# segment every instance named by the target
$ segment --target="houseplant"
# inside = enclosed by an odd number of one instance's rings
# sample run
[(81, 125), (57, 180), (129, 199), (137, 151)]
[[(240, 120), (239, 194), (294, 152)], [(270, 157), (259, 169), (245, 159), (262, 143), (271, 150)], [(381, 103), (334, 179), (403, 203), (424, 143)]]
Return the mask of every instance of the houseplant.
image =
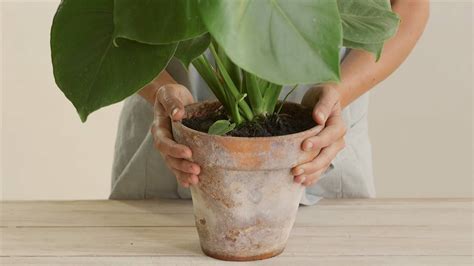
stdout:
[[(207, 83), (219, 102), (198, 104), (187, 107), (187, 121), (172, 124), (176, 140), (191, 147), (196, 161), (201, 165), (200, 183), (192, 188), (195, 217), (202, 248), (206, 254), (222, 259), (247, 260), (270, 257), (282, 252), (293, 223), (303, 188), (291, 182), (290, 167), (308, 161), (317, 155), (313, 152), (301, 152), (299, 148), (303, 139), (318, 132), (321, 128), (308, 123), (306, 128), (283, 132), (291, 135), (256, 138), (255, 130), (244, 130), (267, 127), (269, 135), (280, 135), (271, 130), (288, 117), (292, 120), (298, 118), (303, 122), (311, 119), (310, 112), (299, 105), (277, 102), (283, 85), (313, 84), (339, 81), (339, 50), (342, 46), (370, 51), (379, 59), (385, 41), (395, 33), (399, 22), (397, 15), (392, 12), (388, 0), (162, 0), (147, 1), (127, 0), (63, 0), (55, 16), (51, 33), (52, 58), (56, 83), (76, 108), (83, 122), (95, 110), (120, 101), (133, 94), (148, 83), (166, 67), (171, 58), (176, 57), (187, 67), (192, 64)], [(202, 129), (199, 122), (204, 116), (213, 121)], [(246, 137), (230, 137), (243, 129)], [(203, 54), (209, 48), (213, 61)]]

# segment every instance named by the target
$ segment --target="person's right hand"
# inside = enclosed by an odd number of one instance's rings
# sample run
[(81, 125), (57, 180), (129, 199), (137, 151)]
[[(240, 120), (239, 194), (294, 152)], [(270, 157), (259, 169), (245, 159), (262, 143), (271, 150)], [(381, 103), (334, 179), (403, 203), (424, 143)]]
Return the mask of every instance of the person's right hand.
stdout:
[(187, 88), (178, 84), (168, 84), (159, 88), (156, 93), (154, 108), (154, 121), (151, 129), (154, 139), (155, 146), (164, 158), (166, 163), (175, 175), (179, 183), (184, 187), (188, 187), (192, 184), (196, 184), (200, 181), (198, 177), (201, 169), (198, 165), (190, 161), (192, 157), (192, 152), (189, 147), (176, 143), (173, 139), (171, 128), (171, 119), (174, 121), (179, 121), (183, 119), (185, 114), (184, 106), (194, 102), (193, 97)]

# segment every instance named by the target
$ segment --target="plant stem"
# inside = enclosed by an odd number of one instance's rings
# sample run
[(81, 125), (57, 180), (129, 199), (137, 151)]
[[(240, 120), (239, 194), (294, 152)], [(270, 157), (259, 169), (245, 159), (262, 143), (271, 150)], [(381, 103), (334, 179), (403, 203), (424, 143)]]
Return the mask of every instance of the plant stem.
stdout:
[(263, 96), (263, 100), (265, 104), (265, 109), (268, 114), (272, 114), (274, 111), (280, 94), (283, 87), (283, 86), (270, 83), (268, 83), (267, 87)]
[(256, 76), (250, 73), (246, 72), (244, 72), (246, 84), (246, 91), (248, 95), (249, 102), (252, 108), (253, 114), (256, 116), (263, 115), (267, 112), (266, 111), (264, 107), (264, 103), (260, 88)]
[(226, 107), (225, 105), (227, 102), (225, 91), (216, 76), (216, 72), (205, 56), (201, 55), (192, 63), (200, 75), (205, 81), (212, 92), (221, 103)]
[[(224, 81), (227, 86), (225, 87), (233, 98), (233, 103), (228, 104), (237, 104), (241, 111), (242, 111), (243, 115), (247, 121), (252, 121), (254, 117), (253, 113), (246, 101), (241, 100), (243, 97), (233, 82), (231, 78), (227, 72), (215, 49), (211, 43), (210, 48), (215, 60)], [(240, 124), (236, 121), (233, 121), (238, 124)]]
[(290, 94), (294, 92), (298, 86), (299, 85), (295, 85), (286, 95), (282, 101), (277, 112), (276, 113), (276, 114), (280, 114), (281, 111), (284, 103), (286, 101)]
[(231, 103), (233, 100), (231, 95), (229, 95), (217, 77), (217, 73), (212, 66), (208, 60), (204, 55), (202, 55), (193, 61), (193, 65), (208, 85), (208, 86), (219, 101), (223, 106), (227, 112), (232, 118), (237, 125), (243, 122), (243, 120), (236, 105), (232, 105)]
[(225, 51), (214, 42), (213, 44), (216, 48), (218, 56), (219, 57), (232, 80), (240, 92), (242, 93), (241, 87), (242, 83), (242, 75), (240, 67), (239, 67), (232, 62), (225, 53)]

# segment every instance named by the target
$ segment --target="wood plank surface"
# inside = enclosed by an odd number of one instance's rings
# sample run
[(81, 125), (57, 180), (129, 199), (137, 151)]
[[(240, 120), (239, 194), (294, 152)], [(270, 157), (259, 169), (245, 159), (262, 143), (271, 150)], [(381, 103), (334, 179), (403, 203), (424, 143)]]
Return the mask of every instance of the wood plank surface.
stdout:
[[(192, 213), (191, 201), (160, 200), (156, 201), (114, 201), (6, 202), (0, 203), (0, 231), (1, 237), (0, 254), (1, 265), (224, 265), (219, 261), (205, 257), (201, 251)], [(259, 263), (263, 265), (350, 265), (472, 265), (473, 217), (473, 199), (396, 199), (378, 199), (374, 200), (324, 200), (316, 206), (301, 207), (286, 249), (282, 255)]]
[(462, 256), (438, 256), (434, 257), (416, 256), (335, 256), (291, 257), (278, 257), (256, 262), (227, 262), (215, 260), (205, 257), (197, 257), (175, 256), (165, 257), (161, 256), (159, 257), (16, 257), (8, 258), (0, 257), (0, 265), (13, 265), (17, 266), (34, 265), (79, 265), (112, 266), (161, 265), (165, 266), (184, 265), (213, 266), (229, 265), (242, 266), (252, 266), (256, 265), (271, 266), (296, 266), (300, 265), (309, 266), (380, 266), (417, 266), (421, 265), (432, 266), (472, 266), (473, 262), (471, 258)]
[[(140, 226), (195, 226), (191, 201), (173, 200), (152, 201), (66, 201), (8, 202), (0, 203), (0, 207), (3, 214), (0, 218), (0, 226)], [(451, 225), (454, 219), (458, 225), (471, 225), (473, 203), (473, 199), (418, 199), (414, 200), (406, 199), (348, 200), (324, 200), (314, 206), (303, 206), (299, 208), (296, 226), (343, 225)]]

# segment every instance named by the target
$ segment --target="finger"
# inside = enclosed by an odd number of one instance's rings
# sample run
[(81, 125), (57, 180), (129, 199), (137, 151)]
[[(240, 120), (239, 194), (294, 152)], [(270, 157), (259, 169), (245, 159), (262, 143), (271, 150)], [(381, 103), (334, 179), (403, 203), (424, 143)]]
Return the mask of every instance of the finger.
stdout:
[(156, 117), (151, 129), (152, 135), (154, 140), (155, 148), (164, 154), (175, 158), (188, 159), (192, 159), (192, 152), (190, 148), (184, 145), (179, 144), (174, 141), (171, 132), (171, 128), (169, 118), (165, 117)]
[(326, 170), (339, 152), (344, 148), (344, 140), (342, 139), (326, 148), (322, 149), (318, 156), (312, 161), (298, 166), (292, 169), (292, 173), (296, 176), (305, 175), (310, 175), (317, 172)]
[(200, 167), (196, 164), (184, 159), (179, 159), (169, 156), (165, 156), (165, 160), (169, 167), (173, 168), (182, 172), (197, 175), (199, 175), (200, 171)]
[(309, 175), (302, 175), (295, 177), (294, 182), (305, 186), (316, 183), (320, 178), (320, 177), (324, 171), (320, 171)]
[(306, 180), (307, 176), (305, 175), (299, 175), (294, 178), (294, 182), (300, 184), (304, 182)]
[(187, 178), (183, 177), (180, 171), (172, 168), (170, 168), (174, 175), (177, 181), (181, 186), (185, 187), (189, 187), (189, 183)]
[(158, 138), (155, 142), (155, 146), (158, 150), (167, 155), (175, 158), (182, 159), (191, 159), (192, 157), (192, 153), (190, 148), (186, 146), (179, 144), (178, 144), (169, 138)]
[[(296, 176), (300, 176), (304, 174), (307, 174), (306, 170), (303, 166), (309, 162), (302, 164), (296, 166), (291, 169), (291, 173), (296, 177)], [(321, 151), (320, 149), (314, 156), (312, 161), (318, 156)]]
[(198, 184), (199, 182), (199, 176), (195, 175), (193, 175), (192, 174), (190, 183), (194, 185)]
[(192, 152), (190, 148), (184, 145), (176, 143), (172, 138), (171, 134), (169, 131), (157, 129), (154, 135), (154, 140), (155, 148), (165, 155), (180, 159), (192, 159)]
[(339, 139), (343, 137), (346, 133), (346, 128), (341, 116), (339, 115), (332, 115), (327, 121), (326, 127), (317, 135), (309, 138), (304, 141), (301, 148), (305, 151), (308, 151), (317, 149), (321, 149), (327, 147)]
[(185, 114), (184, 105), (182, 101), (179, 96), (179, 89), (182, 88), (177, 88), (178, 84), (172, 84), (168, 85), (165, 85), (159, 88), (157, 92), (157, 101), (160, 103), (164, 110), (164, 114), (170, 118), (175, 121), (179, 121), (183, 119)]
[(168, 116), (164, 116), (160, 114), (156, 114), (154, 120), (152, 124), (151, 131), (153, 135), (152, 135), (155, 139), (158, 135), (162, 136), (172, 138), (171, 130), (171, 122), (169, 117)]
[(327, 120), (336, 108), (334, 108), (339, 102), (340, 97), (338, 92), (334, 89), (324, 89), (318, 101), (313, 109), (313, 118), (316, 123), (320, 125), (325, 125)]
[(324, 172), (324, 170), (320, 171), (319, 171), (311, 175), (308, 175), (304, 182), (302, 182), (302, 185), (308, 187), (316, 183), (320, 180), (321, 176)]
[(187, 173), (180, 171), (176, 169), (172, 169), (173, 173), (174, 173), (177, 180), (181, 185), (185, 187), (189, 187), (190, 185), (194, 185), (198, 183), (199, 181), (199, 179), (197, 175)]

